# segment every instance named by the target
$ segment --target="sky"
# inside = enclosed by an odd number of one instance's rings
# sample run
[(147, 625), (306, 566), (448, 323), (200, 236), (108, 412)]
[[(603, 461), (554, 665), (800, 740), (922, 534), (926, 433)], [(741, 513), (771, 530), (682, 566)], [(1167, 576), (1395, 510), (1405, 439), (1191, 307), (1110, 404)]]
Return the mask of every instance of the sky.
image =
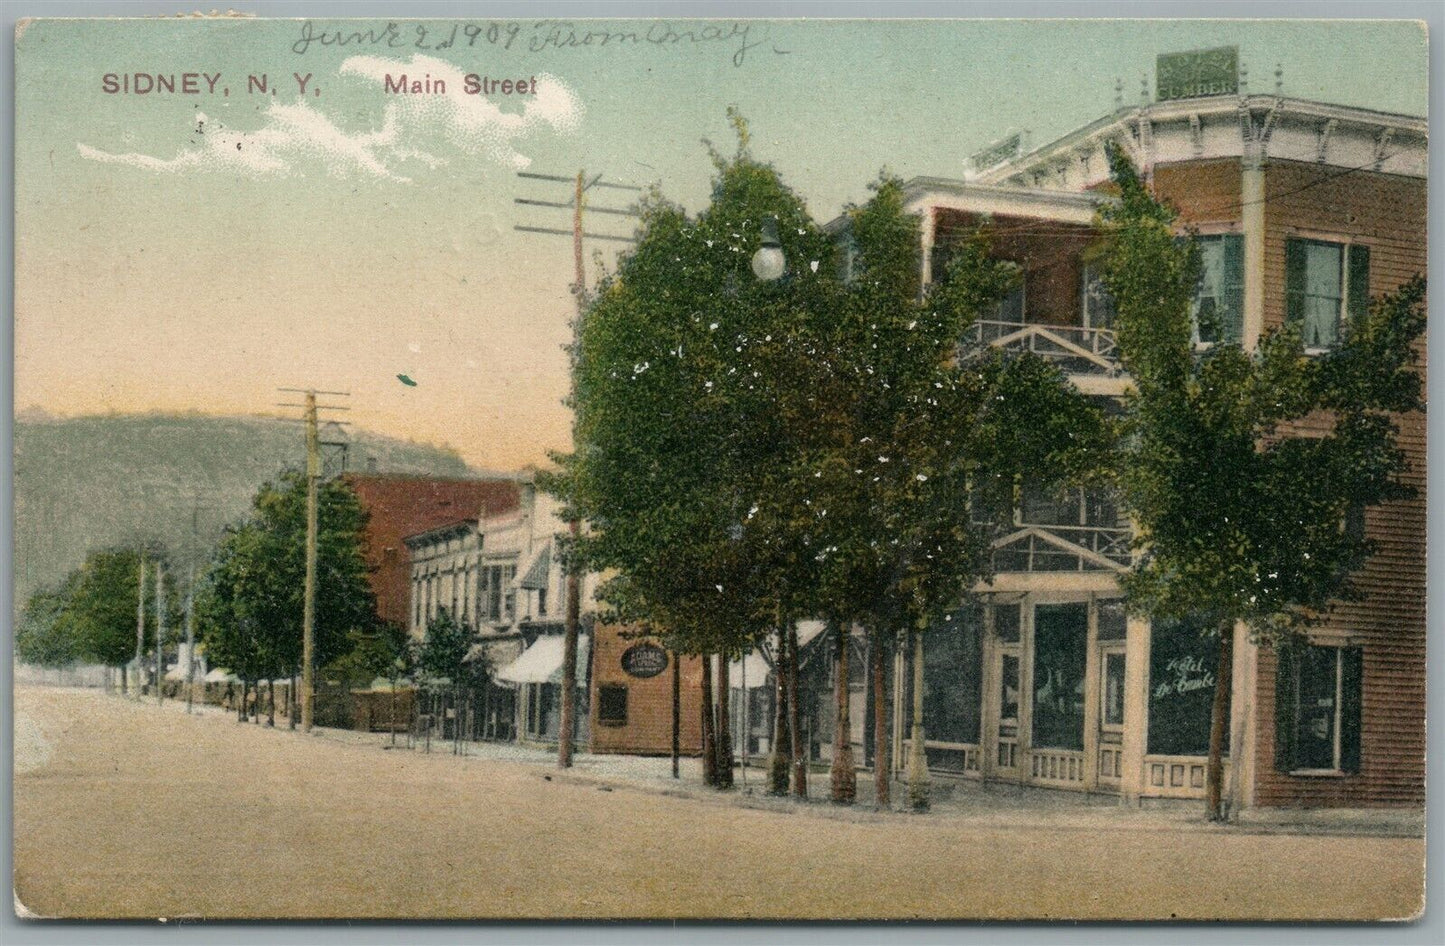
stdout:
[[(962, 177), (969, 154), (1018, 130), (1040, 145), (1114, 110), (1116, 78), (1134, 105), (1159, 53), (1237, 44), (1253, 92), (1273, 92), (1278, 67), (1285, 95), (1423, 116), (1426, 110), (1426, 47), (1423, 27), (1403, 21), (657, 21), (225, 20), (35, 20), (17, 38), (15, 401), (17, 415), (160, 411), (280, 415), (278, 386), (350, 391), (350, 422), (378, 433), (454, 447), (471, 464), (497, 470), (538, 463), (570, 442), (565, 349), (574, 313), (571, 239), (514, 230), (515, 225), (569, 228), (569, 211), (518, 205), (514, 198), (567, 201), (567, 185), (520, 177), (517, 172), (589, 177), (659, 189), (694, 212), (706, 204), (712, 170), (703, 139), (732, 150), (726, 108), (736, 104), (751, 125), (754, 156), (771, 161), (821, 222), (865, 197), (878, 172)], [(527, 80), (535, 95), (466, 95), (465, 74)], [(192, 79), (201, 94), (128, 92), (138, 74)], [(386, 76), (446, 80), (442, 95), (388, 93)], [(589, 283), (624, 243), (589, 242)], [(628, 218), (593, 214), (588, 229), (626, 234)], [(591, 205), (624, 208), (631, 192), (598, 189)], [(247, 81), (265, 76), (265, 93)]]

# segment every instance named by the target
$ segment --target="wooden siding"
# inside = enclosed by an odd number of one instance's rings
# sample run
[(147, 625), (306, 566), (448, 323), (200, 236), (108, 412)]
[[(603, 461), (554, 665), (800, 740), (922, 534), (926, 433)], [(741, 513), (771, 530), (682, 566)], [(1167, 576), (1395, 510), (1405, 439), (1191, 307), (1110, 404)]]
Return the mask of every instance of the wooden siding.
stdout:
[[(590, 729), (591, 751), (595, 753), (665, 755), (671, 753), (672, 713), (672, 654), (667, 669), (653, 678), (632, 677), (622, 669), (621, 656), (630, 647), (646, 639), (624, 636), (628, 630), (615, 625), (599, 625), (594, 631), (592, 657), (592, 682), (590, 704)], [(696, 658), (683, 657), (681, 662), (680, 727), (681, 752), (693, 757), (701, 751), (701, 662)], [(628, 687), (626, 725), (606, 725), (599, 722), (600, 688), (611, 685)]]
[[(1425, 607), (1425, 481), (1426, 417), (1420, 412), (1394, 418), (1411, 468), (1404, 479), (1419, 492), (1415, 498), (1371, 508), (1366, 513), (1366, 530), (1377, 550), (1355, 579), (1363, 600), (1340, 604), (1314, 635), (1322, 641), (1349, 641), (1363, 646), (1361, 765), (1358, 774), (1339, 777), (1296, 777), (1275, 770), (1275, 654), (1260, 650), (1256, 692), (1255, 803), (1264, 806), (1380, 806), (1421, 804), (1424, 797), (1426, 638)], [(1298, 234), (1366, 243), (1371, 248), (1370, 287), (1372, 297), (1392, 290), (1426, 268), (1426, 184), (1419, 179), (1291, 162), (1271, 162), (1266, 169), (1264, 325), (1268, 328), (1284, 321), (1285, 240)], [(1157, 167), (1153, 176), (1157, 193), (1176, 204), (1186, 225), (1234, 224), (1240, 219), (1240, 165), (1236, 159)], [(1311, 418), (1294, 428), (1301, 432), (1322, 429), (1324, 418)], [(1423, 372), (1425, 349), (1419, 346)]]

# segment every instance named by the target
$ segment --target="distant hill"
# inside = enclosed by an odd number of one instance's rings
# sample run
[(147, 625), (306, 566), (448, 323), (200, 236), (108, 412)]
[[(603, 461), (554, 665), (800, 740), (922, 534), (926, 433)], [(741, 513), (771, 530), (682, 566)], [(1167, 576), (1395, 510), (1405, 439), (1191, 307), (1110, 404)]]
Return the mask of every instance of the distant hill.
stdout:
[[(284, 469), (305, 467), (304, 436), (300, 424), (272, 418), (192, 415), (109, 415), (54, 419), (28, 413), (16, 419), (14, 430), (14, 593), (17, 612), (35, 589), (56, 582), (81, 563), (89, 549), (145, 540), (160, 540), (180, 559), (192, 545), (193, 516), (200, 548), (211, 546), (223, 525), (244, 515), (258, 486)], [(347, 428), (347, 470), (459, 477), (484, 476), (484, 472), (470, 468), (454, 451)], [(334, 470), (340, 458), (332, 456), (328, 464)]]

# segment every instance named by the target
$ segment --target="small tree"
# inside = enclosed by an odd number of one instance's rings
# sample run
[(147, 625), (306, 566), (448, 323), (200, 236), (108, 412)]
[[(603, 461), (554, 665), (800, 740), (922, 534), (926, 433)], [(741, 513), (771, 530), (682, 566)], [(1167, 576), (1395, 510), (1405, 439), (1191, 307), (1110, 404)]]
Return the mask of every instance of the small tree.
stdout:
[[(1137, 524), (1139, 555), (1123, 582), (1131, 609), (1154, 617), (1200, 620), (1219, 643), (1207, 768), (1207, 816), (1213, 821), (1227, 817), (1222, 794), (1222, 751), (1227, 701), (1232, 685), (1232, 644), (1236, 622), (1244, 622), (1261, 643), (1276, 642), (1299, 631), (1357, 593), (1350, 578), (1370, 553), (1372, 543), (1342, 526), (1352, 510), (1409, 495), (1399, 478), (1406, 466), (1388, 413), (1419, 408), (1416, 344), (1424, 328), (1424, 280), (1418, 277), (1373, 304), (1351, 307), (1338, 346), (1322, 355), (1305, 355), (1298, 323), (1267, 329), (1253, 350), (1220, 342), (1198, 355), (1192, 345), (1191, 308), (1201, 265), (1193, 242), (1176, 238), (1174, 211), (1153, 198), (1129, 161), (1115, 150), (1110, 156), (1120, 201), (1101, 215), (1111, 241), (1104, 278), (1115, 300), (1120, 358), (1134, 381), (1118, 463), (1123, 501)], [(1296, 425), (1309, 418), (1309, 432)]]
[(62, 619), (65, 597), (62, 591), (42, 590), (33, 594), (27, 603), (15, 632), (15, 654), (20, 661), (47, 668), (58, 669), (73, 665), (82, 655), (79, 639), (68, 633)]
[[(418, 664), (421, 679), (429, 697), (439, 690), (448, 690), (452, 694), (454, 710), (458, 705), (467, 670), (465, 659), (471, 644), (471, 631), (453, 618), (447, 609), (442, 608), (430, 622), (420, 649)], [(454, 738), (459, 730), (461, 721), (459, 712), (454, 722)]]
[[(58, 611), (55, 615), (54, 634), (65, 640), (78, 658), (120, 668), (125, 687), (125, 667), (136, 654), (136, 615), (141, 593), (138, 578), (141, 551), (133, 548), (115, 548), (89, 552), (83, 565), (68, 577), (59, 591)], [(153, 620), (155, 598), (153, 582), (147, 582), (144, 590), (144, 607)], [(144, 551), (148, 561), (154, 561), (163, 555), (162, 549), (152, 548)], [(174, 619), (167, 624), (175, 627)]]
[[(226, 531), (213, 559), (204, 594), (197, 599), (197, 625), (213, 658), (247, 681), (295, 674), (302, 661), (302, 621), (305, 566), (305, 477), (290, 471), (257, 491), (249, 518)], [(350, 631), (370, 632), (376, 628), (375, 606), (362, 549), (366, 513), (352, 490), (341, 480), (322, 482), (318, 496), (318, 520), (315, 649), (317, 665), (325, 665), (348, 650)]]

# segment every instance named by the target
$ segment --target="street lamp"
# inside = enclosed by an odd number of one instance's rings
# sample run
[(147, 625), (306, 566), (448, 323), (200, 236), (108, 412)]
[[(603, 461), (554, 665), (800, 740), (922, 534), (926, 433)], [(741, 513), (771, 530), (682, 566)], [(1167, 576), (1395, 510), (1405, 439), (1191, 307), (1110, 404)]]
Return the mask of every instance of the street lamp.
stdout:
[(777, 281), (785, 272), (786, 262), (778, 235), (776, 216), (767, 216), (762, 223), (762, 244), (752, 257), (751, 266), (757, 279), (764, 282)]

